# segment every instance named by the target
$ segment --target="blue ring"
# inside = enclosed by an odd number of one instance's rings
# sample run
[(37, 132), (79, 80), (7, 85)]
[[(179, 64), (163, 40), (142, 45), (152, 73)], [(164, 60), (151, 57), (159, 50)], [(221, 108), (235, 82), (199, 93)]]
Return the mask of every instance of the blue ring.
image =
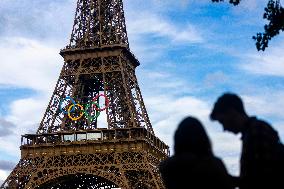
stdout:
[(59, 106), (60, 106), (60, 110), (65, 114), (68, 114), (68, 112), (64, 110), (63, 109), (61, 105), (62, 105), (62, 103), (65, 99), (68, 100), (68, 99), (72, 101), (71, 102), (75, 105), (71, 108), (73, 109), (69, 112), (74, 112), (76, 104), (76, 103), (73, 98), (72, 98), (68, 96), (66, 97), (64, 97), (66, 98), (61, 100)]

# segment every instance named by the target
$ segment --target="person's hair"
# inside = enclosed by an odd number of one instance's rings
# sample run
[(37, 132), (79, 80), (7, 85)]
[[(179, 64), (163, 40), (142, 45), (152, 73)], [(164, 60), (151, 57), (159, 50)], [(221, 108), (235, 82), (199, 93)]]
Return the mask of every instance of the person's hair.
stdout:
[(174, 136), (174, 150), (176, 155), (178, 154), (187, 153), (191, 153), (198, 156), (208, 156), (213, 154), (210, 140), (204, 128), (200, 122), (196, 118), (192, 117), (187, 117), (179, 124)]
[(243, 103), (240, 97), (235, 94), (231, 93), (224, 93), (223, 95), (219, 97), (217, 101), (215, 102), (214, 107), (210, 115), (211, 120), (216, 120), (216, 114), (223, 113), (227, 112), (228, 110), (232, 109), (242, 114), (246, 114), (244, 108)]

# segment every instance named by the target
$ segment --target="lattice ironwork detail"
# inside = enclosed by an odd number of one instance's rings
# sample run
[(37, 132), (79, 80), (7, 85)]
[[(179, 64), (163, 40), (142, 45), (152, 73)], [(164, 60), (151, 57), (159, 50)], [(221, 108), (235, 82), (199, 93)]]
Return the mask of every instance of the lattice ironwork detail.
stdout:
[[(169, 155), (169, 147), (155, 136), (151, 123), (146, 110), (136, 76), (135, 70), (140, 64), (134, 55), (130, 52), (127, 35), (122, 0), (78, 0), (74, 23), (70, 41), (66, 48), (59, 52), (64, 59), (64, 64), (49, 103), (36, 134), (22, 135), (21, 158), (19, 162), (0, 188), (23, 189), (32, 189), (36, 188), (43, 189), (68, 189), (79, 188), (94, 189), (111, 188), (134, 189), (164, 189), (157, 167), (158, 163)], [(95, 106), (101, 106), (100, 102), (105, 102), (106, 124), (107, 128), (101, 128), (97, 119), (93, 119), (97, 113)], [(62, 100), (70, 97), (75, 100), (75, 104)], [(78, 115), (84, 115), (77, 119), (70, 119)], [(77, 108), (71, 109), (71, 103)], [(95, 98), (97, 105), (92, 104)], [(62, 104), (70, 109), (63, 108)], [(80, 108), (79, 104), (85, 106)], [(104, 96), (102, 101), (100, 96)]]
[(121, 49), (117, 49), (117, 50), (109, 52), (110, 56), (102, 57), (98, 53), (98, 57), (88, 57), (88, 55), (83, 54), (77, 55), (75, 60), (73, 56), (67, 56), (54, 92), (45, 114), (38, 130), (38, 133), (50, 133), (67, 130), (97, 129), (96, 119), (89, 121), (85, 118), (75, 121), (68, 119), (68, 115), (61, 111), (60, 110), (60, 101), (66, 97), (69, 96), (73, 97), (79, 104), (87, 103), (88, 99), (93, 99), (99, 94), (103, 93), (109, 98), (109, 105), (106, 110), (109, 129), (110, 128), (144, 127), (153, 133), (153, 131), (142, 97), (135, 73), (135, 64), (129, 60), (126, 53)]
[(78, 188), (99, 188), (103, 186), (106, 187), (134, 189), (139, 188), (148, 189), (159, 188), (163, 188), (159, 175), (157, 171), (157, 167), (152, 165), (153, 162), (149, 161), (149, 153), (145, 152), (130, 152), (118, 153), (115, 152), (111, 153), (81, 154), (52, 156), (43, 156), (28, 158), (22, 158), (8, 179), (6, 184), (10, 184), (8, 188), (28, 188), (26, 189), (35, 188), (57, 188), (64, 189), (71, 188), (78, 185)]
[(116, 45), (124, 46), (128, 48), (128, 40), (127, 36), (123, 6), (122, 0), (78, 0), (74, 24), (71, 36), (70, 44), (68, 48), (94, 47), (102, 47)]

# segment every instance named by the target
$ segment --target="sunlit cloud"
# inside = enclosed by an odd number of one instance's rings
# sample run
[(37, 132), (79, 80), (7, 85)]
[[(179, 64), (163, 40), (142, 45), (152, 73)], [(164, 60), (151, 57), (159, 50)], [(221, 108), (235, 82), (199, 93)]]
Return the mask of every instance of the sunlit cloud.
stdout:
[[(247, 54), (245, 62), (241, 64), (241, 68), (247, 71), (255, 74), (266, 75), (284, 77), (284, 56), (283, 51), (284, 45), (280, 45), (281, 46), (273, 47), (274, 46), (268, 48), (265, 52), (259, 53), (255, 53)], [(282, 43), (283, 44), (283, 40)]]

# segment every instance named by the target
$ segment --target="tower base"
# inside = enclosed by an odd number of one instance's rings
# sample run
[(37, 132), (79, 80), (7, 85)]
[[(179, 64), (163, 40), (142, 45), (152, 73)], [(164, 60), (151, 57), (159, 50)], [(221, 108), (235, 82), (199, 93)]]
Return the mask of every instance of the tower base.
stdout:
[(40, 188), (44, 189), (51, 188), (69, 189), (78, 188), (111, 188), (134, 189), (138, 188), (149, 189), (164, 189), (157, 167), (160, 161), (166, 158), (169, 154), (168, 146), (144, 128), (127, 128), (125, 129), (100, 129), (89, 131), (63, 132), (52, 134), (22, 135), (21, 157), (20, 161), (4, 183), (1, 188), (25, 189)]

